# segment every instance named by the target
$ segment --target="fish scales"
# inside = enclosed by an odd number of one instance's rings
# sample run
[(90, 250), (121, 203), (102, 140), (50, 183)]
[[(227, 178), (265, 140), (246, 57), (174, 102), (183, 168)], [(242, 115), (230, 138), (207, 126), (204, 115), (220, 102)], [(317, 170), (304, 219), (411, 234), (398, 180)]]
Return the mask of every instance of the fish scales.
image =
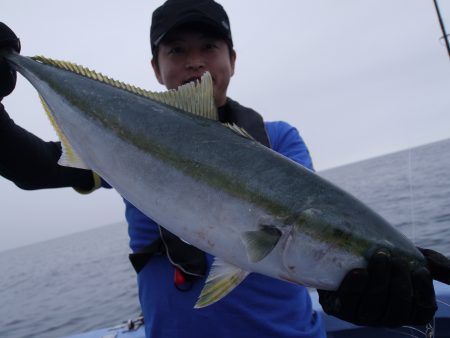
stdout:
[[(292, 282), (330, 290), (336, 289), (349, 269), (366, 266), (368, 257), (378, 248), (387, 247), (411, 269), (424, 264), (424, 258), (409, 240), (357, 199), (298, 164), (250, 139), (238, 134), (217, 121), (202, 117), (109, 84), (16, 55), (8, 55), (8, 59), (36, 88), (48, 106), (57, 123), (75, 151), (88, 166), (108, 182), (125, 198), (154, 220), (190, 243), (236, 267), (225, 280), (213, 270), (200, 301), (200, 306), (205, 306), (224, 296), (250, 272), (257, 272)], [(217, 269), (227, 269), (227, 264), (217, 264)]]

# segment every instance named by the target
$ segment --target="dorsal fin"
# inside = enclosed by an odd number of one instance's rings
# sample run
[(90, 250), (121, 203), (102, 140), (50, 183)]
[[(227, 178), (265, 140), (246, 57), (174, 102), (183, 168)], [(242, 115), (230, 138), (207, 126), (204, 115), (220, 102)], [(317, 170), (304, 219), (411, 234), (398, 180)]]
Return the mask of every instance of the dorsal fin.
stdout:
[(243, 128), (238, 126), (234, 123), (224, 123), (223, 125), (232, 130), (239, 135), (246, 138), (253, 140), (255, 140), (252, 135), (251, 135)]
[(200, 81), (191, 82), (181, 86), (177, 89), (164, 92), (151, 92), (113, 79), (103, 75), (90, 69), (70, 62), (55, 60), (41, 56), (36, 56), (31, 59), (36, 61), (84, 76), (121, 89), (126, 90), (137, 95), (143, 96), (193, 114), (214, 120), (218, 120), (218, 115), (217, 108), (214, 103), (212, 78), (208, 71), (202, 76)]

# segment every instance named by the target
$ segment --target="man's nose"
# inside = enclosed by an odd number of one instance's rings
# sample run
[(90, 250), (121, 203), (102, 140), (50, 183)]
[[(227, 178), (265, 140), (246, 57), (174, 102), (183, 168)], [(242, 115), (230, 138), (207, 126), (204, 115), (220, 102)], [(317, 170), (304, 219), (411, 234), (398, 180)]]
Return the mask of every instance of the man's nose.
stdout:
[(204, 68), (206, 65), (205, 61), (200, 52), (190, 52), (187, 59), (186, 67), (189, 69), (193, 69), (195, 70)]

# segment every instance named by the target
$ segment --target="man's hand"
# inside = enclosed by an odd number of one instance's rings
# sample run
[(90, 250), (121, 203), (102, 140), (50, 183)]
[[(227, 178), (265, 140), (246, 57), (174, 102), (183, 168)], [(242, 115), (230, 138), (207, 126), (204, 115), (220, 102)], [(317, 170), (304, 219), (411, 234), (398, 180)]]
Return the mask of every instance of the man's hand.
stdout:
[(448, 284), (450, 283), (450, 260), (444, 256), (432, 250), (419, 248), (427, 260), (429, 269), (423, 267), (411, 272), (390, 255), (388, 250), (380, 250), (373, 255), (368, 264), (367, 269), (355, 269), (347, 274), (337, 291), (330, 291), (318, 290), (320, 303), (326, 313), (346, 321), (359, 325), (379, 327), (397, 327), (407, 325), (425, 325), (431, 321), (437, 309), (433, 284), (432, 280), (435, 279)]
[(450, 259), (439, 253), (430, 249), (425, 249), (418, 247), (419, 251), (420, 250), (427, 260), (428, 264), (428, 268), (431, 273), (432, 278), (445, 284), (450, 285)]
[[(16, 81), (16, 72), (10, 68), (6, 61), (0, 57), (0, 100), (11, 93), (15, 87)], [(10, 49), (15, 50), (18, 54), (20, 51), (20, 41), (11, 29), (7, 26), (4, 23), (0, 22), (0, 49)]]

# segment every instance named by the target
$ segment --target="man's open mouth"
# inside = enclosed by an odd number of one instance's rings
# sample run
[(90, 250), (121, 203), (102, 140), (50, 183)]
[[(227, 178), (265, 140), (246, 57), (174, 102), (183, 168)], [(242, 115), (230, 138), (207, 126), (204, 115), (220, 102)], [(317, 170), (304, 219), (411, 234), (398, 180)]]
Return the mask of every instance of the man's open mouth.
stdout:
[(201, 77), (192, 77), (190, 78), (189, 78), (183, 81), (182, 84), (183, 85), (194, 81), (200, 83), (201, 81)]

